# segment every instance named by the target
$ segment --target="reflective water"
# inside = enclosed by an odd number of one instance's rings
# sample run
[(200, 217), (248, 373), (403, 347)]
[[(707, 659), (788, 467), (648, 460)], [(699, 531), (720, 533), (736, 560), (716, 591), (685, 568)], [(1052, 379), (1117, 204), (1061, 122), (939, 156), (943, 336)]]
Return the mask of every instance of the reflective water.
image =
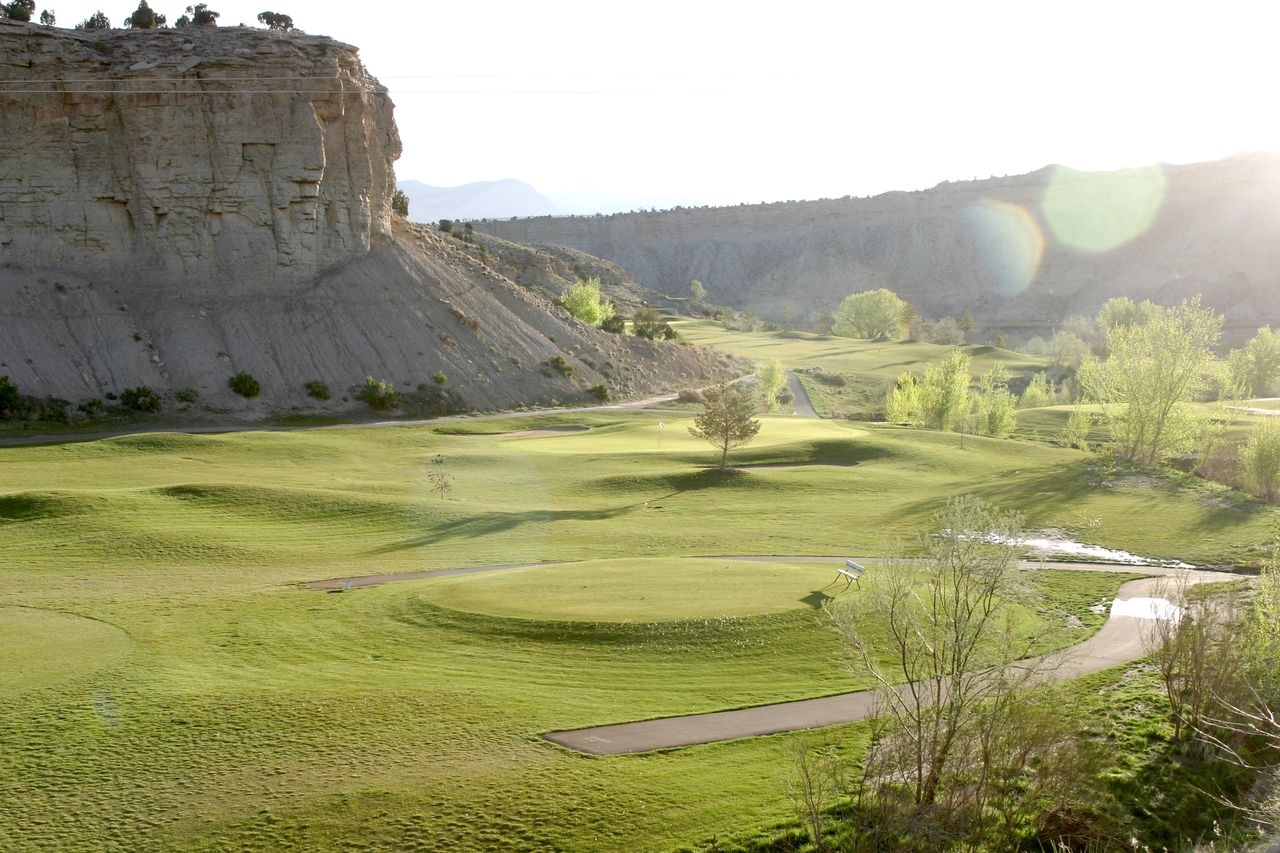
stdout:
[(1141, 597), (1137, 597), (1124, 600), (1118, 599), (1112, 602), (1110, 616), (1126, 616), (1144, 619), (1163, 620), (1179, 620), (1184, 612), (1182, 608), (1163, 598)]

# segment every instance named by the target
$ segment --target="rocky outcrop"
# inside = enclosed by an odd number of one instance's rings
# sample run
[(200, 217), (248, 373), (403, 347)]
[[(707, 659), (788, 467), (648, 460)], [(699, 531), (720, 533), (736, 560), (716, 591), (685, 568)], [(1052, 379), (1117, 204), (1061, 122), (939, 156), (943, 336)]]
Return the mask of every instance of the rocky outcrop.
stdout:
[(780, 318), (789, 311), (803, 319), (832, 309), (848, 292), (887, 286), (916, 304), (926, 317), (971, 312), (987, 327), (1026, 331), (1051, 327), (1073, 312), (1093, 312), (1109, 297), (1122, 295), (1168, 303), (1199, 293), (1228, 316), (1228, 326), (1240, 332), (1280, 319), (1280, 155), (1244, 155), (1212, 163), (1089, 174), (1053, 167), (1017, 177), (947, 183), (926, 191), (889, 193), (874, 197), (587, 217), (564, 217), (476, 223), (477, 229), (515, 241), (564, 245), (612, 260), (633, 273), (640, 284), (675, 295), (687, 295), (690, 279), (702, 280), (712, 301)]
[[(471, 408), (490, 408), (579, 399), (591, 385), (604, 384), (619, 396), (693, 384), (733, 373), (735, 365), (715, 353), (609, 335), (585, 326), (538, 294), (514, 284), (456, 240), (394, 218), (389, 207), (400, 146), (387, 91), (364, 70), (353, 47), (325, 38), (241, 28), (80, 32), (0, 21), (0, 368), (27, 393), (76, 401), (143, 384), (165, 393), (193, 388), (203, 403), (231, 413), (320, 404), (306, 396), (303, 383), (320, 379), (336, 392), (331, 406), (352, 406), (342, 396), (369, 374), (409, 391), (440, 373)], [(251, 372), (264, 386), (260, 398), (249, 402), (229, 392), (227, 379), (239, 371)], [(572, 377), (546, 367), (557, 355), (574, 368)]]
[(390, 237), (390, 202), (400, 145), (387, 92), (361, 66), (355, 48), (324, 38), (245, 29), (196, 28), (131, 32), (72, 31), (0, 21), (0, 133), (6, 153), (0, 160), (0, 265), (61, 268), (95, 276), (143, 275), (154, 285), (213, 286), (253, 290), (282, 278), (301, 281)]

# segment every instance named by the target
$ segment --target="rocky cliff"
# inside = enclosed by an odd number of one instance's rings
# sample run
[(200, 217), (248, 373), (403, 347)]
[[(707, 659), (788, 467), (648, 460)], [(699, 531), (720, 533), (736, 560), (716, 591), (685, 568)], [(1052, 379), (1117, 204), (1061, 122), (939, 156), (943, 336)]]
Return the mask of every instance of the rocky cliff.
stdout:
[(691, 278), (703, 281), (713, 301), (779, 318), (790, 310), (803, 319), (830, 310), (849, 292), (887, 286), (915, 303), (926, 317), (971, 312), (989, 327), (1031, 331), (1054, 325), (1072, 312), (1092, 312), (1110, 296), (1122, 295), (1168, 303), (1199, 292), (1228, 316), (1228, 326), (1241, 331), (1280, 320), (1280, 155), (1244, 155), (1210, 163), (1090, 174), (1054, 166), (1023, 176), (943, 184), (927, 191), (890, 193), (874, 197), (589, 217), (544, 218), (477, 223), (479, 229), (515, 241), (564, 245), (612, 260), (632, 272), (640, 284), (684, 296)]
[[(399, 141), (387, 92), (361, 65), (355, 48), (326, 38), (242, 28), (76, 32), (0, 20), (0, 369), (28, 393), (78, 400), (142, 384), (163, 392), (194, 388), (206, 403), (237, 410), (309, 404), (302, 383), (321, 379), (341, 395), (369, 374), (412, 389), (442, 371), (467, 404), (480, 409), (575, 398), (593, 384), (607, 384), (619, 395), (723, 376), (731, 366), (719, 357), (684, 347), (619, 338), (582, 325), (541, 297), (511, 282), (451, 239), (394, 219), (390, 207)], [(228, 392), (227, 379), (239, 370), (253, 374), (263, 385), (262, 397), (251, 403)], [(576, 368), (571, 378), (544, 368), (558, 354)]]

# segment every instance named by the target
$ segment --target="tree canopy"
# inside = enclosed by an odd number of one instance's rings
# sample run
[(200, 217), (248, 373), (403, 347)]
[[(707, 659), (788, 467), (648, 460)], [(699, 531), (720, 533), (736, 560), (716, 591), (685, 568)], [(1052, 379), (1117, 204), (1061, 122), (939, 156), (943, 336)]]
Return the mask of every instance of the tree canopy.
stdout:
[(753, 417), (755, 410), (755, 402), (750, 394), (739, 386), (722, 384), (705, 392), (704, 410), (696, 418), (689, 431), (693, 436), (704, 440), (721, 450), (720, 469), (726, 468), (728, 452), (753, 440), (761, 428), (761, 422)]
[(1213, 357), (1212, 349), (1221, 333), (1224, 317), (1201, 305), (1199, 297), (1170, 308), (1144, 303), (1140, 318), (1131, 324), (1110, 325), (1106, 330), (1107, 359), (1088, 358), (1080, 368), (1080, 382), (1088, 398), (1102, 405), (1119, 456), (1151, 465), (1192, 448), (1198, 433), (1198, 423), (1186, 404), (1206, 387), (1206, 370)]
[(34, 13), (36, 6), (34, 0), (14, 0), (6, 4), (0, 4), (0, 17), (25, 22), (30, 22)]
[(135, 11), (124, 20), (124, 25), (129, 28), (138, 29), (151, 29), (163, 26), (166, 22), (166, 18), (163, 14), (159, 15), (152, 10), (146, 0), (140, 0), (139, 5)]
[(891, 291), (883, 288), (852, 294), (844, 299), (833, 315), (832, 333), (839, 336), (859, 338), (900, 337), (906, 332), (908, 304)]
[(289, 15), (269, 11), (265, 11), (258, 14), (257, 21), (272, 30), (282, 32), (289, 32), (294, 29), (293, 20)]
[(601, 283), (599, 278), (593, 277), (585, 280), (580, 280), (571, 285), (561, 299), (563, 306), (576, 318), (587, 324), (598, 327), (615, 314), (613, 303), (601, 296)]
[(1231, 351), (1228, 357), (1229, 378), (1232, 384), (1250, 396), (1266, 395), (1280, 389), (1280, 336), (1268, 326), (1259, 329), (1256, 335), (1243, 348)]

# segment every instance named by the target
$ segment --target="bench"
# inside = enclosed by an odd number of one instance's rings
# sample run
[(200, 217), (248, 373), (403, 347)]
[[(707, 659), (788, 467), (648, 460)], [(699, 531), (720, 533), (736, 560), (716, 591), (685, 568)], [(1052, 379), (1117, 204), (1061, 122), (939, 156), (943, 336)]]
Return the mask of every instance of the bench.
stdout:
[(843, 567), (837, 569), (837, 574), (846, 580), (846, 587), (851, 584), (858, 582), (861, 576), (866, 573), (866, 568), (847, 558)]

